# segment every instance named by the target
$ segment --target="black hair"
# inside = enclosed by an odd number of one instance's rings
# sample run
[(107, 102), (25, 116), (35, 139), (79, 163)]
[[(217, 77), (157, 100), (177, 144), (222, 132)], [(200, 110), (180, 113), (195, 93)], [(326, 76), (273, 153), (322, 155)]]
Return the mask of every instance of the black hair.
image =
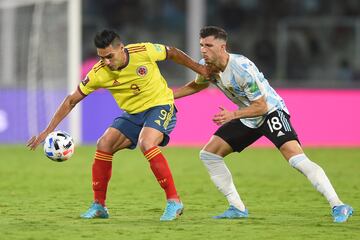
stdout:
[(200, 31), (200, 36), (201, 38), (205, 38), (209, 36), (213, 36), (216, 39), (221, 39), (225, 41), (227, 41), (227, 34), (225, 30), (219, 27), (213, 26), (204, 26)]
[(97, 49), (98, 48), (105, 48), (109, 46), (110, 44), (114, 46), (117, 44), (121, 43), (120, 37), (115, 31), (106, 29), (104, 31), (98, 32), (94, 38), (94, 43)]

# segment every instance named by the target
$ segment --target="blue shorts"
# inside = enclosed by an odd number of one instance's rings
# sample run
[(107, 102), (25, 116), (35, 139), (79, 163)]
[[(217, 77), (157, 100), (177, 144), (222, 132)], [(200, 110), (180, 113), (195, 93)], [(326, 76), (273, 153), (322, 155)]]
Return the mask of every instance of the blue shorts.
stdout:
[(166, 146), (170, 139), (169, 135), (174, 128), (176, 124), (176, 113), (177, 111), (175, 105), (162, 105), (153, 107), (145, 111), (139, 113), (133, 114), (129, 114), (125, 112), (119, 117), (115, 118), (111, 126), (112, 127), (117, 129), (127, 137), (132, 143), (129, 147), (130, 149), (134, 149), (137, 145), (139, 134), (143, 127), (150, 127), (158, 130), (164, 134), (163, 140), (160, 144), (160, 146)]

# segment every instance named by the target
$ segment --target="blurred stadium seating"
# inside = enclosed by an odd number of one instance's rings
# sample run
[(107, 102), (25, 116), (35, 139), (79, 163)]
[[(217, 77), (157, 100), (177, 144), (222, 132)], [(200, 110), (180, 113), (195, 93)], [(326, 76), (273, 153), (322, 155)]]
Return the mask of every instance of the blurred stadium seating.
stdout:
[[(229, 34), (229, 47), (231, 51), (243, 54), (253, 60), (275, 86), (290, 87), (351, 88), (360, 86), (360, 2), (355, 0), (306, 0), (300, 1), (278, 0), (205, 0), (206, 18), (206, 25), (217, 25), (226, 29)], [(186, 30), (186, 7), (187, 1), (179, 0), (168, 1), (164, 0), (142, 1), (120, 0), (122, 1), (107, 0), (101, 1), (89, 0), (83, 2), (84, 33), (83, 38), (83, 59), (95, 56), (91, 40), (95, 29), (110, 27), (117, 29), (122, 35), (126, 42), (152, 41), (173, 45), (185, 50), (187, 49), (185, 36)], [(168, 76), (170, 85), (178, 85), (188, 80), (182, 71), (174, 65), (167, 64), (163, 71)]]

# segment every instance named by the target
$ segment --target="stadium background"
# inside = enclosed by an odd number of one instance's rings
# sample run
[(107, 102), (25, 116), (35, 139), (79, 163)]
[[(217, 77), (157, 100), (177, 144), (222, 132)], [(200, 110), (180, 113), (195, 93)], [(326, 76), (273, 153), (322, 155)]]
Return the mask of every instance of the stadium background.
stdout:
[[(293, 122), (305, 146), (360, 146), (360, 110), (356, 107), (360, 102), (360, 2), (355, 0), (305, 0), (301, 1), (289, 0), (266, 1), (262, 0), (223, 0), (175, 1), (157, 0), (153, 1), (109, 0), (100, 1), (87, 0), (81, 2), (81, 33), (79, 47), (82, 76), (77, 79), (82, 78), (96, 58), (92, 40), (94, 33), (104, 27), (118, 30), (125, 43), (148, 41), (175, 46), (187, 52), (195, 59), (199, 59), (198, 31), (202, 25), (219, 25), (228, 31), (230, 51), (243, 54), (253, 60), (271, 83), (283, 96), (293, 116)], [(45, 127), (59, 103), (73, 87), (67, 80), (70, 71), (67, 67), (69, 59), (76, 58), (75, 51), (71, 52), (71, 43), (67, 40), (71, 32), (68, 15), (70, 2), (65, 0), (29, 0), (9, 1), (5, 0), (0, 2), (1, 34), (0, 57), (0, 143), (22, 143)], [(220, 104), (230, 108), (235, 107), (214, 88), (200, 94), (177, 101), (179, 123), (172, 135), (172, 145), (202, 145), (217, 127), (210, 120)], [(119, 111), (108, 93), (100, 90), (90, 96), (77, 109), (80, 114), (74, 127), (68, 118), (58, 127), (73, 134), (78, 143), (93, 144)], [(170, 62), (160, 62), (160, 67), (170, 86), (176, 88), (191, 79), (194, 75), (182, 67)], [(267, 145), (268, 141), (262, 140), (257, 145)]]
[[(234, 239), (301, 240), (360, 239), (360, 224), (358, 211), (360, 207), (359, 183), (360, 135), (359, 127), (360, 69), (360, 0), (350, 0), (159, 0), (0, 0), (0, 235), (0, 239), (73, 240), (95, 239), (168, 240), (203, 240)], [(24, 146), (28, 138), (43, 129), (66, 94), (75, 88), (95, 57), (91, 38), (97, 30), (108, 27), (118, 30), (125, 42), (152, 41), (176, 46), (199, 59), (198, 31), (205, 24), (219, 25), (228, 31), (231, 51), (244, 54), (255, 62), (286, 101), (292, 115), (292, 120), (305, 147), (306, 154), (324, 169), (342, 200), (355, 208), (355, 214), (344, 224), (333, 224), (328, 204), (303, 176), (282, 159), (276, 148), (248, 148), (240, 154), (231, 154), (225, 159), (240, 193), (250, 212), (250, 218), (237, 221), (217, 221), (211, 218), (224, 210), (227, 201), (213, 185), (204, 166), (198, 158), (199, 144), (203, 144), (215, 128), (210, 119), (220, 104), (230, 108), (235, 107), (214, 88), (178, 101), (178, 126), (172, 134), (172, 145), (197, 145), (193, 147), (177, 146), (162, 148), (170, 166), (186, 211), (177, 221), (166, 223), (158, 222), (164, 207), (165, 199), (141, 151), (124, 150), (114, 156), (112, 181), (109, 186), (107, 202), (112, 218), (84, 222), (79, 216), (92, 201), (91, 172), (96, 139), (120, 111), (108, 93), (100, 90), (88, 96), (58, 128), (69, 131), (77, 143), (86, 143), (76, 147), (74, 157), (63, 163), (52, 162), (45, 157), (41, 147), (32, 153)], [(160, 67), (170, 86), (176, 87), (187, 82), (194, 75), (176, 64), (161, 62)], [(262, 139), (257, 145), (268, 145)]]

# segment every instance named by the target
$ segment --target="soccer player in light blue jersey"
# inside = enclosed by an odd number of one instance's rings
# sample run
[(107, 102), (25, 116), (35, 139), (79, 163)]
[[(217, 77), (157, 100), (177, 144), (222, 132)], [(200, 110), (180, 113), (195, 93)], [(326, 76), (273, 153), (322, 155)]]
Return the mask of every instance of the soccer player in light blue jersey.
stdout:
[(327, 199), (331, 207), (331, 212), (335, 222), (345, 222), (353, 213), (352, 207), (342, 202), (339, 198), (323, 169), (306, 156), (301, 146), (297, 135), (290, 121), (290, 114), (283, 100), (270, 85), (252, 61), (241, 55), (228, 53), (226, 49), (227, 45), (227, 33), (219, 27), (208, 26), (200, 30), (200, 47), (203, 58), (201, 61), (219, 72), (208, 80), (199, 74), (193, 81), (174, 91), (174, 98), (180, 98), (198, 92), (208, 87), (210, 83), (214, 84), (234, 103), (238, 106), (238, 110), (230, 111), (223, 108), (213, 117), (213, 121), (220, 127), (200, 152), (200, 158), (207, 169), (212, 180), (216, 186), (226, 197), (230, 206), (225, 212), (213, 218), (248, 218), (248, 211), (240, 197), (233, 182), (232, 176), (224, 161), (224, 157), (233, 152), (240, 152), (263, 136), (267, 137), (278, 149), (291, 166), (305, 175), (316, 189)]

